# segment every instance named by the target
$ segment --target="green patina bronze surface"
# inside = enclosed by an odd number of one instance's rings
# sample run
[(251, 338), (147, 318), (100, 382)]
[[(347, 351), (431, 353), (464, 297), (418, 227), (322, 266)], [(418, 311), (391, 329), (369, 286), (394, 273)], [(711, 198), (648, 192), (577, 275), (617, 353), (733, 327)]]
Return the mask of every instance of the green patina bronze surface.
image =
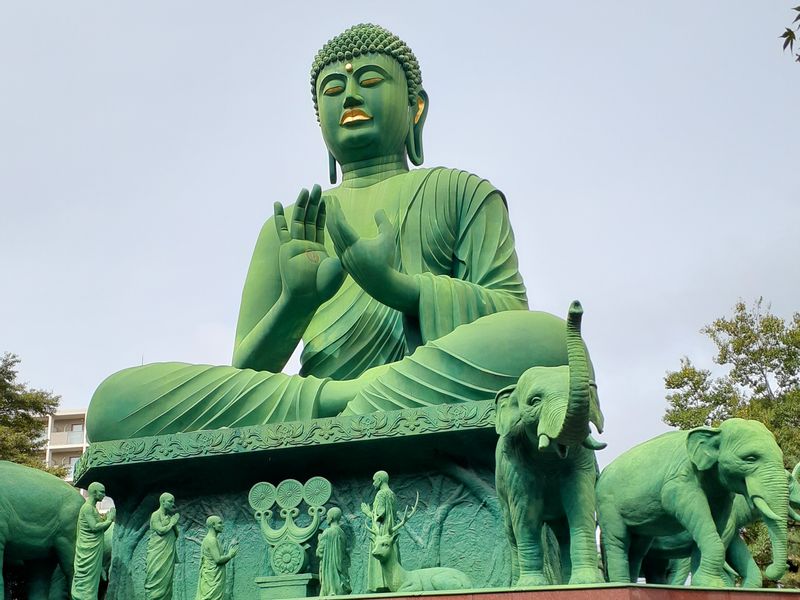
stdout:
[(724, 587), (723, 569), (725, 562), (726, 540), (733, 537), (728, 530), (735, 494), (741, 494), (758, 512), (766, 522), (772, 543), (773, 561), (764, 574), (770, 579), (779, 579), (786, 570), (789, 493), (782, 453), (770, 431), (760, 422), (741, 419), (728, 419), (718, 428), (703, 427), (687, 431), (669, 432), (628, 450), (603, 470), (597, 482), (598, 517), (607, 563), (609, 581), (615, 582), (635, 581), (652, 538), (687, 531), (698, 548), (699, 564), (692, 578), (693, 586)]
[(159, 508), (151, 515), (146, 560), (145, 600), (173, 600), (173, 580), (176, 555), (176, 546), (179, 530), (177, 525), (181, 515), (176, 510), (174, 495), (164, 492), (159, 499)]
[[(567, 328), (569, 367), (534, 367), (523, 374), (516, 385), (501, 391), (497, 397), (496, 427), (500, 436), (496, 451), (496, 487), (503, 513), (506, 535), (511, 546), (513, 576), (517, 586), (545, 585), (562, 583), (581, 584), (602, 582), (602, 576), (598, 569), (595, 535), (595, 485), (597, 465), (593, 450), (600, 447), (589, 435), (590, 421), (601, 431), (603, 423), (580, 331), (582, 307), (575, 301), (570, 308)], [(560, 575), (555, 581), (545, 573), (545, 549), (543, 545), (543, 529), (546, 525), (552, 530), (560, 548)]]
[(207, 532), (201, 544), (200, 555), (200, 564), (197, 588), (194, 600), (224, 600), (226, 592), (226, 565), (236, 556), (238, 549), (237, 544), (232, 544), (228, 551), (223, 553), (218, 534), (222, 532), (224, 527), (223, 521), (219, 516), (213, 515), (208, 517), (206, 522)]
[[(273, 423), (492, 399), (498, 390), (514, 383), (529, 367), (566, 365), (567, 357), (563, 321), (545, 313), (529, 312), (504, 196), (486, 180), (467, 172), (446, 168), (408, 169), (423, 162), (422, 136), (429, 105), (417, 59), (401, 40), (380, 27), (362, 24), (331, 40), (317, 55), (312, 68), (313, 93), (321, 130), (335, 175), (338, 164), (343, 176), (340, 184), (323, 193), (318, 186), (302, 191), (292, 206), (277, 205), (257, 240), (243, 292), (231, 367), (164, 363), (131, 368), (111, 376), (98, 387), (89, 407), (87, 430), (92, 442)], [(294, 349), (302, 340), (301, 375), (280, 373)]]
[(96, 506), (105, 496), (105, 488), (102, 483), (92, 482), (87, 489), (87, 498), (80, 510), (77, 521), (77, 532), (75, 544), (74, 566), (71, 590), (71, 600), (97, 600), (103, 568), (105, 532), (113, 525), (115, 517), (114, 507), (105, 516), (99, 513)]
[(316, 554), (319, 559), (319, 572), (320, 596), (346, 595), (351, 592), (348, 570), (347, 542), (345, 533), (341, 525), (342, 515), (341, 508), (333, 507), (327, 511), (326, 518), (327, 528), (320, 534), (317, 545)]
[[(20, 564), (24, 570), (29, 595), (33, 598), (47, 598), (49, 594), (66, 594), (71, 584), (78, 517), (84, 502), (79, 492), (62, 480), (43, 471), (0, 460), (0, 599), (4, 589), (3, 568)], [(55, 570), (60, 570), (65, 577), (52, 578)], [(51, 590), (51, 579), (56, 585), (59, 590)]]

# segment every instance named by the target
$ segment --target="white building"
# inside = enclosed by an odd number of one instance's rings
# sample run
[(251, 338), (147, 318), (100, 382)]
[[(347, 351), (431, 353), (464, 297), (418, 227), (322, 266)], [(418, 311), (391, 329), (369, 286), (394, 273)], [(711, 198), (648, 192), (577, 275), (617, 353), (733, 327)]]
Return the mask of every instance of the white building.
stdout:
[(88, 446), (85, 430), (86, 410), (61, 410), (47, 418), (47, 428), (45, 433), (46, 441), (44, 460), (48, 466), (63, 466), (68, 469), (66, 479), (70, 483), (73, 479), (73, 471), (76, 463)]
[[(86, 438), (86, 409), (81, 410), (60, 410), (47, 418), (47, 427), (44, 435), (46, 439), (43, 459), (48, 466), (63, 466), (67, 468), (66, 481), (72, 483), (74, 474), (74, 468), (84, 451), (88, 448), (89, 444)], [(113, 506), (113, 501), (107, 497), (97, 506), (101, 512), (105, 512)], [(85, 496), (85, 490), (80, 491)]]

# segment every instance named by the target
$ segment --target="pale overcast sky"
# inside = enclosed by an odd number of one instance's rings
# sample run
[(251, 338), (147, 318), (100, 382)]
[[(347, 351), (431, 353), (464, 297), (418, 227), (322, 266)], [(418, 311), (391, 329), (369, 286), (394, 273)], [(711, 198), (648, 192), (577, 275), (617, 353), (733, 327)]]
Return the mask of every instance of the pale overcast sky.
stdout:
[(256, 237), (275, 200), (292, 203), (299, 188), (327, 181), (327, 161), (309, 94), (308, 74), (312, 57), (326, 40), (358, 21), (378, 22), (404, 38), (418, 56), (431, 102), (425, 133), (426, 166), (445, 165), (477, 172), (506, 193), (531, 307), (564, 315), (573, 297), (585, 305), (584, 331), (596, 368), (610, 447), (600, 455), (603, 463), (628, 447), (665, 430), (663, 376), (684, 353), (709, 366), (714, 349), (697, 331), (736, 303), (763, 295), (781, 317), (800, 309), (798, 161), (800, 154), (800, 66), (781, 50), (778, 36), (793, 18), (792, 2), (712, 1), (369, 3), (301, 2), (41, 2), (5, 0), (0, 6), (0, 348), (22, 357), (22, 377), (32, 385), (61, 393), (63, 408), (84, 407), (105, 375), (135, 364), (167, 360), (229, 364), (242, 284)]

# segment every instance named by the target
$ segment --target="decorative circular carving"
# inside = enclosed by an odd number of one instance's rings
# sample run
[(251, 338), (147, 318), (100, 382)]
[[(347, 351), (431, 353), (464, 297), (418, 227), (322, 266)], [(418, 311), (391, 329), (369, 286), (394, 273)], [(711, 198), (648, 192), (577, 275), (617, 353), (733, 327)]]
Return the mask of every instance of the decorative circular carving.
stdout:
[(284, 575), (296, 574), (303, 568), (306, 558), (305, 550), (298, 543), (291, 541), (283, 541), (272, 549), (271, 563), (275, 574)]
[(276, 497), (278, 505), (282, 508), (293, 508), (300, 504), (303, 498), (303, 486), (299, 481), (292, 479), (288, 479), (281, 482), (277, 487), (277, 495)]
[(332, 492), (332, 487), (330, 482), (322, 476), (316, 476), (309, 479), (306, 483), (303, 489), (303, 498), (309, 506), (322, 506), (329, 500)]
[(276, 489), (274, 485), (266, 482), (261, 482), (254, 485), (251, 489), (248, 496), (249, 504), (255, 511), (264, 512), (271, 508), (276, 499)]

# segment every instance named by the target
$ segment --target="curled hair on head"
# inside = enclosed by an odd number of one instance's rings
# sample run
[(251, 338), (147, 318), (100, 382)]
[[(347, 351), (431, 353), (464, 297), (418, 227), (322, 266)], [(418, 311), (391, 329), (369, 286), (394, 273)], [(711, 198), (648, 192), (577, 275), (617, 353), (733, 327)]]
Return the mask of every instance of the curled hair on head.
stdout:
[(174, 501), (175, 497), (174, 499), (174, 495), (168, 492), (165, 492), (160, 495), (159, 500), (159, 502), (162, 506), (167, 500), (171, 500), (170, 499)]
[(398, 61), (404, 71), (408, 86), (409, 106), (415, 106), (422, 82), (420, 66), (413, 52), (399, 37), (382, 27), (374, 24), (362, 23), (352, 27), (328, 41), (317, 54), (312, 64), (311, 73), (311, 88), (313, 101), (318, 121), (319, 115), (316, 81), (323, 68), (332, 63), (344, 61), (369, 53), (380, 53), (391, 57)]

